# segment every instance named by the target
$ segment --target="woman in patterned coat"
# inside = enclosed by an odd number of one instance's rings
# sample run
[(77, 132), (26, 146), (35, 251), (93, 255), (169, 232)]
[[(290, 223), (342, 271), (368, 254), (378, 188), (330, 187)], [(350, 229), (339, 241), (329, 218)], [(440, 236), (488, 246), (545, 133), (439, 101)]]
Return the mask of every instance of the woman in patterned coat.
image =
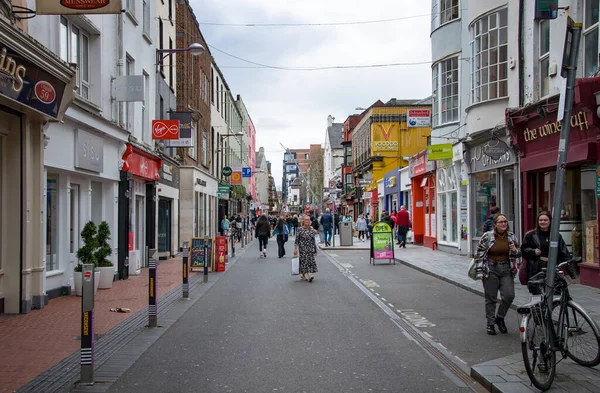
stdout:
[(317, 272), (318, 270), (316, 265), (315, 256), (317, 252), (314, 236), (316, 232), (311, 226), (311, 220), (308, 215), (304, 215), (301, 228), (298, 231), (295, 240), (294, 257), (299, 256), (300, 264), (299, 268), (301, 275), (301, 280), (312, 282), (314, 278), (311, 274)]

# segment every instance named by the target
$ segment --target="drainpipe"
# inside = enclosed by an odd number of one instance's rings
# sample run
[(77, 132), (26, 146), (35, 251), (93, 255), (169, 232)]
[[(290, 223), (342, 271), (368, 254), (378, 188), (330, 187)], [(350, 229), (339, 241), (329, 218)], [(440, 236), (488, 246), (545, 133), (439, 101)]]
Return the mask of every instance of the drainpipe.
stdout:
[(523, 30), (524, 10), (523, 12), (524, 4), (524, 0), (519, 0), (519, 6), (518, 13), (519, 13), (518, 20), (518, 48), (519, 70), (519, 76), (518, 74), (519, 82), (519, 89), (518, 106), (522, 108), (524, 101), (524, 70), (523, 47)]

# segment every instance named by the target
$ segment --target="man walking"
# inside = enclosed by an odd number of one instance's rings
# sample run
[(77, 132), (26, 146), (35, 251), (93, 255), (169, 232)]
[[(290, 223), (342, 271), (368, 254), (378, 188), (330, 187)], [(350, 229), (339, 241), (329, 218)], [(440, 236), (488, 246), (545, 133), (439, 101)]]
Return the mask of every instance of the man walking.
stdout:
[(406, 205), (402, 205), (400, 211), (397, 213), (396, 220), (398, 228), (398, 245), (403, 248), (406, 248), (406, 235), (408, 231), (411, 227), (410, 215), (406, 209)]
[(329, 208), (327, 208), (324, 214), (321, 216), (320, 223), (322, 225), (325, 239), (325, 242), (326, 246), (330, 246), (330, 244), (334, 222)]

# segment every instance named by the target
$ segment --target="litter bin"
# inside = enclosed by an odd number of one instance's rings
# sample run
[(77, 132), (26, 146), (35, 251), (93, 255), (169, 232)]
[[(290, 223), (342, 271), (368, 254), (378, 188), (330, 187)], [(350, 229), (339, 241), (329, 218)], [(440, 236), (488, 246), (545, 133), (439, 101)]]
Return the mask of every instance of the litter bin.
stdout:
[(340, 223), (340, 246), (352, 246), (353, 244), (353, 230), (352, 223), (350, 222), (344, 222)]

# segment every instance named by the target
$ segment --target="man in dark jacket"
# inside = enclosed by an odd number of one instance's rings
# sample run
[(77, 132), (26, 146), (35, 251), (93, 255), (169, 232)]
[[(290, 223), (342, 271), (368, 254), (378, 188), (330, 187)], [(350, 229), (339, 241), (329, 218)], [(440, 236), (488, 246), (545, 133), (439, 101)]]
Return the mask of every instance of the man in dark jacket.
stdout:
[(393, 232), (394, 228), (394, 223), (391, 217), (387, 211), (382, 212), (382, 216), (381, 221), (384, 222), (389, 225)]
[(484, 233), (490, 231), (494, 229), (493, 224), (493, 218), (500, 210), (498, 206), (495, 206), (490, 209), (488, 218), (487, 219), (484, 224)]
[(323, 227), (323, 231), (325, 236), (325, 242), (326, 246), (330, 246), (330, 243), (332, 234), (332, 230), (334, 223), (333, 218), (330, 212), (330, 208), (327, 208), (325, 212), (321, 217), (320, 223)]

